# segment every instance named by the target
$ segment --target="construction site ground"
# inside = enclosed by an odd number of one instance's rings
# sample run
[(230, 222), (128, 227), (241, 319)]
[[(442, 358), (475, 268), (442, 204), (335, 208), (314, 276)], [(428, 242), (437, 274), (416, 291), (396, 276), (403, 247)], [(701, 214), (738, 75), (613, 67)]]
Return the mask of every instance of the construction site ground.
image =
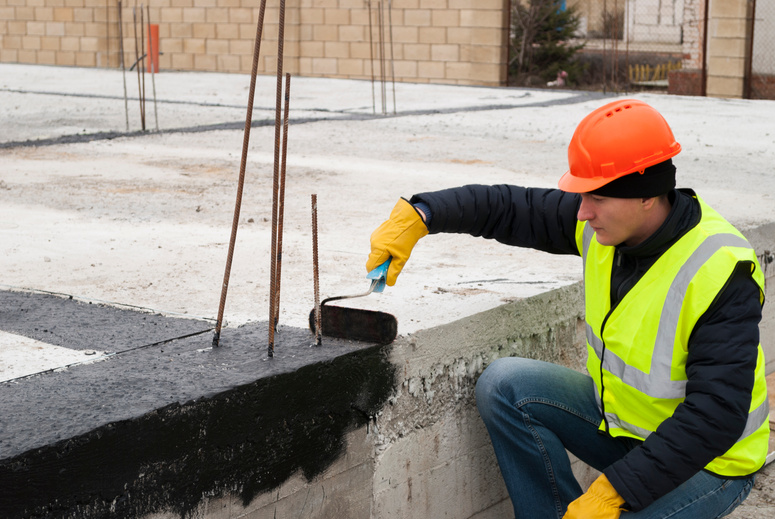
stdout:
[[(3, 259), (2, 290), (44, 292), (213, 321), (217, 315), (237, 191), (250, 77), (237, 74), (162, 72), (154, 76), (111, 70), (0, 64), (0, 237)], [(280, 323), (305, 329), (314, 303), (310, 196), (318, 195), (320, 297), (362, 293), (368, 288), (365, 266), (371, 232), (387, 217), (397, 200), (415, 193), (471, 183), (553, 187), (567, 168), (566, 147), (579, 120), (616, 94), (559, 90), (408, 84), (296, 77), (291, 80), (285, 192)], [(402, 336), (580, 281), (579, 259), (511, 248), (465, 235), (434, 235), (420, 242), (395, 286), (349, 304), (395, 314)], [(662, 111), (684, 149), (676, 158), (679, 187), (690, 187), (742, 230), (775, 222), (775, 102), (634, 94)], [(275, 159), (276, 77), (258, 76), (239, 225), (224, 317), (227, 328), (268, 319), (272, 212)], [(85, 361), (98, 352), (61, 348), (0, 331), (0, 381)], [(744, 519), (775, 517), (775, 464), (763, 470), (749, 499), (729, 517)], [(145, 84), (144, 124), (138, 92)]]

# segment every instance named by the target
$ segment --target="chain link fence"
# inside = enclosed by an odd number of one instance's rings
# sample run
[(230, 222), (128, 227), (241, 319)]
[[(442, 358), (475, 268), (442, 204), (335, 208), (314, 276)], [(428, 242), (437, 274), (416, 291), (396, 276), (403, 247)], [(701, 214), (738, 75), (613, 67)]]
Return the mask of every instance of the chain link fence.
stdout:
[[(669, 72), (682, 66), (683, 46), (684, 0), (512, 0), (512, 58), (510, 64), (512, 83), (528, 86), (537, 85), (536, 73), (558, 73), (557, 78), (542, 74), (540, 80), (552, 80), (546, 84), (598, 90), (627, 91), (648, 89), (667, 90)], [(543, 70), (533, 71), (533, 76), (526, 76), (517, 66), (526, 45), (519, 41), (523, 34), (529, 34), (527, 23), (539, 24), (538, 19), (543, 19), (543, 26), (535, 28), (560, 34), (562, 28), (546, 27), (547, 20), (557, 23), (563, 19), (552, 14), (540, 16), (540, 12), (549, 13), (566, 13), (566, 22), (573, 27), (573, 36), (564, 42), (566, 47), (577, 47), (572, 62), (565, 63), (565, 71)], [(526, 44), (535, 46), (542, 43), (533, 41)]]
[(746, 97), (753, 99), (775, 99), (775, 3), (771, 0), (752, 0), (751, 15), (753, 19), (753, 35), (751, 47), (751, 63)]
[(625, 91), (650, 89), (657, 90), (668, 90), (668, 72), (681, 68), (682, 60), (684, 0), (569, 0), (567, 5), (574, 6), (581, 21), (579, 35), (585, 44), (578, 58), (586, 65), (584, 74), (579, 83), (600, 87), (604, 90)]
[(711, 95), (775, 100), (775, 0), (512, 0), (509, 74), (510, 84), (525, 86), (547, 86), (622, 92), (655, 91), (685, 95)]

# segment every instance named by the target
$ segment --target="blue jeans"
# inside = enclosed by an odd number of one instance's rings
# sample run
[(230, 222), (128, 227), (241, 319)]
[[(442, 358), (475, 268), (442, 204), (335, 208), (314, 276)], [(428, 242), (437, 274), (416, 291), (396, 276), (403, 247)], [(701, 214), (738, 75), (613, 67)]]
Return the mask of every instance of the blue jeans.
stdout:
[[(487, 428), (514, 507), (515, 517), (529, 519), (562, 518), (569, 503), (582, 495), (582, 489), (572, 473), (566, 449), (593, 468), (602, 471), (639, 444), (638, 440), (611, 437), (597, 432), (602, 417), (595, 401), (595, 388), (589, 376), (555, 364), (523, 358), (509, 357), (499, 359), (489, 365), (476, 384), (476, 400), (480, 414)], [(752, 487), (754, 477), (726, 480), (701, 471), (685, 483), (639, 512), (623, 512), (621, 519), (710, 519), (724, 517), (746, 498)]]

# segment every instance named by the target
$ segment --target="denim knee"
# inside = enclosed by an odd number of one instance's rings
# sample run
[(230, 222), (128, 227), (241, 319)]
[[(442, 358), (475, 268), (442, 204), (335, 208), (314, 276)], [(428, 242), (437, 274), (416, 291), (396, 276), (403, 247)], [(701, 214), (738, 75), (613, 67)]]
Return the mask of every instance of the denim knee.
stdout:
[(514, 357), (505, 357), (497, 359), (489, 365), (478, 379), (475, 390), (476, 401), (480, 414), (485, 421), (499, 406), (513, 404), (514, 390), (518, 379), (517, 374), (522, 363), (525, 359)]
[(486, 416), (499, 406), (513, 406), (527, 398), (532, 398), (544, 395), (549, 380), (558, 374), (563, 375), (569, 369), (539, 360), (517, 357), (504, 357), (495, 360), (483, 372), (476, 385), (476, 401), (481, 417), (486, 420)]

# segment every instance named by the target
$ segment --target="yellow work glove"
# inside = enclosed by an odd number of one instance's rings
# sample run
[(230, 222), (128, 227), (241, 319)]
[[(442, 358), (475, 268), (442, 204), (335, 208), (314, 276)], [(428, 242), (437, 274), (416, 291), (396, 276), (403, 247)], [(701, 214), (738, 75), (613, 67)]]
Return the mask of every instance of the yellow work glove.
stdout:
[(619, 519), (622, 510), (621, 508), (625, 501), (617, 492), (610, 483), (603, 473), (592, 483), (587, 492), (572, 502), (570, 504), (563, 519)]
[(422, 218), (415, 208), (406, 199), (401, 198), (393, 209), (388, 220), (381, 224), (371, 235), (371, 252), (366, 263), (366, 271), (371, 271), (392, 257), (387, 273), (386, 280), (387, 285), (393, 286), (398, 276), (409, 257), (413, 248), (419, 239), (428, 234), (428, 230)]

